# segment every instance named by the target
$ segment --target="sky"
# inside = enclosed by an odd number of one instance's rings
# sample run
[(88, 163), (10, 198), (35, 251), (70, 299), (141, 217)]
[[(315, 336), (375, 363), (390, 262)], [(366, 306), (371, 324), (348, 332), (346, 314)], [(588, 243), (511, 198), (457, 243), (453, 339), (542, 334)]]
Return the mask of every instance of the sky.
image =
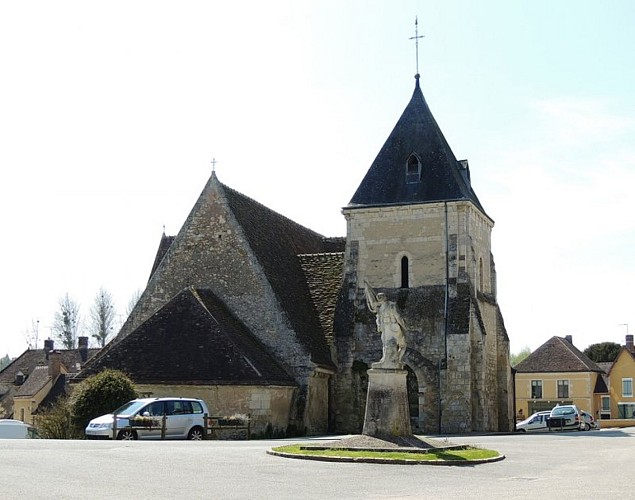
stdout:
[[(0, 355), (17, 356), (27, 348), (27, 337), (37, 330), (38, 348), (51, 335), (54, 317), (65, 294), (79, 305), (86, 336), (90, 309), (102, 286), (114, 297), (118, 321), (123, 321), (131, 299), (145, 287), (162, 234), (176, 235), (215, 167), (219, 181), (325, 236), (345, 236), (346, 227), (342, 212), (412, 96), (418, 63), (423, 94), (457, 159), (469, 159), (473, 187), (494, 224), (492, 246), (498, 277), (498, 298), (513, 352), (536, 348), (553, 336), (571, 335), (578, 349), (599, 342), (624, 343), (626, 333), (635, 333), (635, 212), (635, 71), (632, 26), (635, 19), (635, 1), (486, 0), (482, 1), (273, 0), (269, 1), (49, 1), (0, 2), (0, 221), (2, 232), (0, 263)], [(413, 39), (418, 18), (419, 60)]]

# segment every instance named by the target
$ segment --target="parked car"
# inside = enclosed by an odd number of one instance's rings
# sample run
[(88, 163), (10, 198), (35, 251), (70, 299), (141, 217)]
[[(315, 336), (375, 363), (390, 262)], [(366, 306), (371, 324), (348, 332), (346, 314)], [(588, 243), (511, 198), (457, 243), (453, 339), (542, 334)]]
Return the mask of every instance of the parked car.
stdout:
[(162, 431), (163, 419), (165, 415), (165, 439), (178, 439), (201, 440), (204, 436), (204, 416), (209, 414), (206, 404), (201, 399), (185, 398), (141, 398), (130, 401), (110, 414), (104, 415), (91, 420), (85, 430), (85, 434), (88, 439), (113, 439), (113, 414), (116, 415), (117, 434), (116, 439), (130, 440), (143, 439), (162, 439)]
[(37, 429), (33, 426), (19, 420), (9, 419), (0, 419), (0, 439), (22, 439), (37, 438), (39, 437)]
[(547, 423), (549, 430), (581, 430), (583, 426), (582, 420), (579, 409), (576, 405), (557, 405), (552, 409), (548, 418)]
[(588, 431), (592, 429), (596, 429), (597, 428), (597, 424), (593, 416), (589, 413), (585, 411), (581, 410), (580, 414), (582, 418), (582, 429)]
[(524, 420), (516, 424), (516, 431), (521, 432), (543, 432), (548, 431), (547, 423), (547, 419), (551, 412), (549, 411), (542, 411), (534, 413)]

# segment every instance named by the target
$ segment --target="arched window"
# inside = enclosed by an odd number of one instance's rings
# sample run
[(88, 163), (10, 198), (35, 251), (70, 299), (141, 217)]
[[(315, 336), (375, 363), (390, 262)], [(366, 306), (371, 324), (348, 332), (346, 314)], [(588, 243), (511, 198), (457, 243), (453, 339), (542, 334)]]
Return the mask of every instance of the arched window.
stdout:
[(420, 182), (421, 170), (421, 163), (418, 157), (414, 153), (409, 156), (407, 161), (406, 168), (406, 183), (416, 183)]
[(481, 257), (479, 260), (479, 289), (480, 291), (484, 291), (484, 275), (483, 264), (483, 260)]
[(401, 260), (401, 288), (408, 288), (409, 286), (409, 264), (407, 256), (403, 256)]

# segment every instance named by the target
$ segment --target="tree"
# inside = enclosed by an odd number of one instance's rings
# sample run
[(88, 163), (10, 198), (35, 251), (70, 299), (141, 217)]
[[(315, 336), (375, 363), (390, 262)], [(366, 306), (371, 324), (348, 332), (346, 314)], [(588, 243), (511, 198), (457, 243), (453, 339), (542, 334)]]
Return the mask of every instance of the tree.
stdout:
[(73, 439), (81, 437), (83, 433), (73, 425), (71, 410), (67, 397), (61, 397), (52, 405), (43, 410), (37, 417), (37, 425), (40, 437), (47, 439)]
[(512, 353), (510, 356), (510, 363), (512, 367), (517, 365), (531, 354), (531, 349), (527, 346), (523, 347), (520, 352), (516, 353)]
[(620, 344), (612, 342), (603, 342), (590, 345), (582, 352), (594, 362), (614, 362), (621, 348)]
[(71, 409), (73, 425), (77, 430), (83, 430), (88, 424), (90, 420), (99, 416), (110, 413), (125, 403), (137, 397), (133, 384), (129, 377), (121, 371), (107, 369), (81, 382), (74, 390), (71, 400)]
[(137, 289), (133, 294), (129, 300), (126, 310), (126, 318), (130, 315), (140, 298), (142, 294), (141, 290)]
[(62, 342), (62, 346), (66, 349), (73, 349), (76, 345), (79, 327), (79, 305), (66, 294), (59, 302), (60, 311), (56, 312), (52, 329), (58, 339)]
[(39, 342), (39, 320), (32, 320), (30, 329), (26, 330), (25, 334), (25, 338), (27, 345), (29, 349), (37, 349)]
[(11, 359), (7, 353), (4, 357), (0, 358), (0, 370), (4, 369), (4, 368), (10, 364), (12, 360)]
[(102, 287), (97, 294), (90, 311), (91, 321), (91, 336), (97, 340), (99, 346), (104, 347), (113, 331), (116, 314), (112, 297), (109, 292)]

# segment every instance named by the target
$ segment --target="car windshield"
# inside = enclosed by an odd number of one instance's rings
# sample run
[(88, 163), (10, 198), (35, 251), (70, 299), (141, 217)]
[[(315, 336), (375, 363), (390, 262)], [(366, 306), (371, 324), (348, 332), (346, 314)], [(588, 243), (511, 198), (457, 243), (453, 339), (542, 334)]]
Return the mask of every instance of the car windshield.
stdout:
[(147, 404), (147, 401), (143, 401), (133, 400), (123, 405), (114, 411), (113, 413), (119, 415), (126, 416), (131, 415), (135, 413), (145, 405)]

